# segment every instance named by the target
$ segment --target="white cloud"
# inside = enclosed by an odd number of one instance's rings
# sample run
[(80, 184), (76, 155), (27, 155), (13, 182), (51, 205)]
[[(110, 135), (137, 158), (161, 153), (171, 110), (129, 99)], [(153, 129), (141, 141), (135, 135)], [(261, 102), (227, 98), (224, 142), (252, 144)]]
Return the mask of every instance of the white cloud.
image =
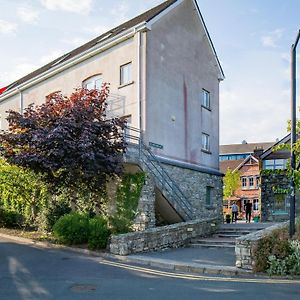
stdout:
[(50, 10), (59, 10), (88, 15), (92, 8), (92, 4), (93, 0), (40, 0), (41, 4), (46, 8)]
[(22, 6), (17, 8), (17, 14), (21, 20), (25, 22), (25, 23), (36, 24), (39, 18), (39, 12), (33, 8), (28, 6)]
[(40, 61), (43, 65), (48, 63), (51, 62), (51, 61), (56, 59), (64, 54), (65, 53), (61, 50), (54, 50), (49, 53), (41, 57)]
[(110, 23), (110, 27), (109, 25), (100, 25), (88, 27), (86, 27), (82, 30), (85, 32), (93, 35), (94, 36), (100, 35), (104, 33), (113, 28), (113, 27)]
[(18, 25), (15, 23), (10, 22), (3, 20), (0, 19), (0, 35), (1, 33), (4, 34), (11, 34), (16, 32)]
[(19, 79), (28, 74), (36, 69), (37, 69), (38, 66), (30, 63), (24, 62), (13, 66), (9, 72), (0, 73), (0, 80), (1, 86), (5, 86)]
[(76, 47), (80, 46), (86, 43), (89, 39), (84, 38), (80, 37), (73, 37), (75, 38), (64, 39), (61, 41), (65, 43), (73, 46)]
[(281, 38), (283, 35), (283, 29), (277, 29), (273, 31), (272, 31), (267, 34), (262, 36), (261, 39), (261, 41), (264, 47), (278, 48), (278, 43)]

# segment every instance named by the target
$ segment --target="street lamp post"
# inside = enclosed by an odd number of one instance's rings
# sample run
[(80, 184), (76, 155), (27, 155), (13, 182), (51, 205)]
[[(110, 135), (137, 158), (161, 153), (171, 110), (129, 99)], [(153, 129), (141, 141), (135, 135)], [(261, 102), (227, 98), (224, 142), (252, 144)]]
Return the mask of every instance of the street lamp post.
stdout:
[(289, 232), (291, 238), (295, 233), (295, 183), (294, 172), (296, 168), (296, 159), (295, 155), (294, 146), (296, 142), (296, 50), (300, 37), (300, 31), (299, 29), (295, 43), (291, 46), (291, 169), (292, 173), (290, 185), (290, 228)]

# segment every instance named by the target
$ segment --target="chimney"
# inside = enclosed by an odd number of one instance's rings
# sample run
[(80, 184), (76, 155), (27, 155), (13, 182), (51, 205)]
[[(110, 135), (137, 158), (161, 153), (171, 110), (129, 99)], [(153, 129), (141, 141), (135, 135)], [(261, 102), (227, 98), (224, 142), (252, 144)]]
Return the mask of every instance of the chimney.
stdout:
[(264, 150), (262, 147), (257, 147), (252, 151), (254, 152), (253, 156), (257, 158), (261, 158), (259, 157), (263, 154)]

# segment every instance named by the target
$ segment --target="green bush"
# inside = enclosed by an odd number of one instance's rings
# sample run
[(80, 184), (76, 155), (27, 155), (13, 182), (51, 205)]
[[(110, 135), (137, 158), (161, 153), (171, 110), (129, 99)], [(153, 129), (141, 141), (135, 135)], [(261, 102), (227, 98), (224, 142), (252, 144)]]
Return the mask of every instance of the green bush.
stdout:
[(109, 221), (111, 229), (111, 232), (114, 234), (120, 234), (127, 233), (132, 231), (132, 224), (133, 222), (129, 219), (125, 217), (119, 216), (118, 215), (110, 218)]
[(108, 228), (107, 221), (102, 217), (99, 216), (89, 220), (89, 228), (88, 247), (91, 249), (102, 249), (106, 248), (106, 247), (110, 233)]
[(269, 256), (268, 258), (268, 262), (269, 266), (267, 270), (268, 274), (271, 275), (300, 275), (300, 242), (296, 240), (292, 241), (289, 241), (290, 254), (282, 258), (279, 258), (274, 255)]
[(0, 225), (1, 227), (12, 228), (17, 228), (22, 226), (23, 222), (23, 216), (18, 213), (14, 211), (8, 210), (0, 209)]
[(68, 244), (82, 244), (88, 242), (89, 232), (89, 219), (87, 215), (83, 214), (75, 213), (71, 213), (60, 217), (58, 221), (54, 224), (53, 228), (54, 236), (63, 243)]
[(61, 217), (65, 215), (70, 213), (71, 211), (70, 205), (65, 201), (52, 201), (45, 207), (41, 210), (36, 219), (36, 225), (40, 231), (42, 231), (51, 232), (54, 225), (58, 220)]
[(269, 266), (268, 258), (271, 256), (275, 256), (277, 258), (281, 259), (287, 256), (291, 253), (289, 242), (288, 240), (289, 236), (288, 229), (281, 229), (274, 231), (272, 235), (265, 237), (259, 241), (255, 249), (254, 254), (254, 262), (255, 260), (254, 271), (257, 272), (266, 272)]

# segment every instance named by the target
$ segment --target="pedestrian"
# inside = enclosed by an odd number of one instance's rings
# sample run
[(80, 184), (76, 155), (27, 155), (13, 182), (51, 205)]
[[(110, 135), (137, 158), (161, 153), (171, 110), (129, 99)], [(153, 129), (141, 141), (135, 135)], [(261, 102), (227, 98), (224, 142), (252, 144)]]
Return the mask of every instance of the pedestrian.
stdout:
[(249, 199), (245, 205), (246, 219), (246, 223), (251, 222), (252, 206), (252, 204)]
[(237, 220), (238, 212), (238, 207), (235, 202), (234, 202), (232, 206), (232, 223), (235, 222), (236, 224)]

